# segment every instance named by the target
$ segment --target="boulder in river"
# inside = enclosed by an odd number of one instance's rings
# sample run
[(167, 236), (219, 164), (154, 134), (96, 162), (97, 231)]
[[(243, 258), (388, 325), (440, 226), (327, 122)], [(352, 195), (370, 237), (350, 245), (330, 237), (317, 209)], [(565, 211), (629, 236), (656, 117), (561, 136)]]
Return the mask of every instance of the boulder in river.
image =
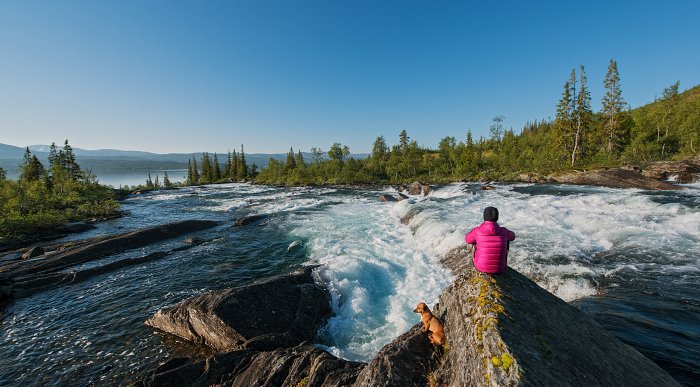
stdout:
[(39, 246), (34, 246), (36, 247), (32, 247), (22, 254), (21, 258), (24, 259), (28, 259), (40, 256), (44, 254), (45, 252), (43, 248)]
[(383, 194), (379, 196), (379, 200), (382, 202), (396, 202), (400, 200), (391, 195), (387, 194)]
[(421, 194), (425, 196), (429, 194), (431, 190), (431, 187), (418, 181), (415, 181), (408, 186), (408, 193), (411, 195), (421, 195)]
[(209, 292), (156, 312), (145, 324), (195, 343), (202, 344), (217, 351), (229, 351), (247, 348), (266, 350), (293, 346), (314, 337), (317, 329), (331, 314), (329, 293), (325, 289), (315, 283), (312, 277), (312, 267), (308, 267), (295, 273), (276, 277), (246, 286)]

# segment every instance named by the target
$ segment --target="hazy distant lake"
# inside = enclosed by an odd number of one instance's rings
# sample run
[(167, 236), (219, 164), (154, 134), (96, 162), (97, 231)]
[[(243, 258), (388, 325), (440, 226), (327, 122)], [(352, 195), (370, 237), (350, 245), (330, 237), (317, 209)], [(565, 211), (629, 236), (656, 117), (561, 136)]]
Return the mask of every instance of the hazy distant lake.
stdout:
[[(150, 171), (146, 170), (106, 170), (104, 171), (93, 171), (101, 184), (110, 185), (116, 188), (127, 185), (131, 186), (140, 185), (138, 184), (145, 185), (149, 173), (151, 174), (151, 178), (155, 183), (156, 175), (161, 183), (162, 183), (165, 170), (154, 170)], [(176, 169), (174, 170), (167, 170), (169, 179), (172, 183), (186, 181), (187, 173), (187, 169)]]

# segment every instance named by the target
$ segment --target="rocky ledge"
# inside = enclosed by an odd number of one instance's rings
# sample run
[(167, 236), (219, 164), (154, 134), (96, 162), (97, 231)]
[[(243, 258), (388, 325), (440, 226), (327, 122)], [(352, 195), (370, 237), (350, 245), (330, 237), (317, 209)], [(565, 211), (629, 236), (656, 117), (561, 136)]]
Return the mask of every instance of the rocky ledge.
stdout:
[(549, 293), (524, 276), (511, 269), (502, 275), (492, 276), (481, 273), (468, 264), (469, 248), (459, 248), (448, 254), (443, 263), (452, 269), (457, 278), (442, 294), (434, 311), (444, 322), (447, 343), (440, 347), (432, 345), (418, 324), (382, 348), (373, 360), (366, 364), (339, 359), (310, 342), (316, 329), (330, 313), (326, 291), (314, 283), (311, 268), (241, 288), (208, 293), (157, 313), (147, 324), (216, 349), (218, 354), (205, 358), (175, 358), (165, 363), (141, 381), (140, 385), (153, 385), (302, 386), (390, 386), (573, 385), (601, 386), (606, 385), (664, 386), (679, 385), (666, 372), (634, 349), (622, 343), (579, 310)]
[(700, 157), (687, 160), (654, 162), (642, 169), (638, 167), (630, 167), (606, 169), (587, 171), (575, 171), (544, 177), (534, 174), (521, 174), (519, 180), (525, 182), (550, 182), (583, 185), (593, 185), (617, 188), (635, 188), (653, 190), (677, 190), (683, 188), (669, 182), (668, 179), (678, 183), (691, 183), (700, 181)]
[(559, 175), (549, 177), (550, 181), (558, 183), (582, 185), (587, 185), (602, 186), (616, 188), (635, 188), (651, 190), (677, 190), (682, 188), (668, 182), (658, 180), (654, 178), (646, 176), (638, 170), (630, 169), (619, 168), (615, 169), (588, 171), (579, 171), (569, 172)]
[(185, 220), (141, 229), (126, 233), (92, 238), (80, 241), (75, 241), (34, 247), (6, 252), (0, 255), (0, 309), (14, 300), (57, 287), (72, 285), (104, 273), (130, 266), (139, 265), (162, 258), (171, 253), (184, 250), (205, 242), (202, 238), (192, 239), (184, 245), (168, 251), (154, 251), (141, 257), (127, 258), (104, 264), (98, 264), (91, 268), (79, 268), (84, 263), (101, 260), (112, 255), (149, 246), (161, 241), (212, 228), (220, 224), (219, 222), (202, 220)]

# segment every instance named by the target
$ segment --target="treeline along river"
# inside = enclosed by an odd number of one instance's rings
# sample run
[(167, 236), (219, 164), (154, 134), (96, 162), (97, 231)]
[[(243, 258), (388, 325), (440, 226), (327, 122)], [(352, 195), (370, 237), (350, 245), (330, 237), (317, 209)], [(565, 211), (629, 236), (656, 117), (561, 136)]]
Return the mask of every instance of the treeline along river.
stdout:
[[(559, 185), (499, 185), (492, 191), (481, 190), (479, 185), (457, 184), (438, 187), (430, 195), (394, 203), (379, 203), (378, 195), (392, 190), (362, 190), (335, 188), (280, 188), (242, 184), (230, 184), (187, 188), (132, 196), (123, 203), (128, 216), (98, 224), (98, 229), (70, 237), (74, 239), (122, 232), (183, 219), (209, 219), (223, 221), (223, 226), (198, 234), (209, 242), (156, 261), (107, 273), (74, 285), (50, 290), (16, 301), (5, 310), (0, 325), (0, 385), (73, 384), (120, 384), (134, 381), (173, 354), (163, 341), (172, 340), (142, 324), (157, 310), (208, 290), (244, 285), (262, 277), (284, 273), (304, 265), (320, 263), (319, 278), (331, 290), (334, 315), (320, 333), (327, 350), (343, 358), (367, 361), (384, 345), (419, 321), (412, 310), (420, 300), (432, 304), (453, 278), (439, 262), (446, 253), (463, 244), (464, 233), (481, 222), (482, 208), (493, 204), (501, 211), (500, 223), (515, 231), (518, 239), (511, 244), (509, 264), (561, 298), (582, 309), (612, 333), (659, 364), (682, 383), (694, 384), (700, 376), (700, 184), (686, 186), (686, 190), (671, 192), (628, 190)], [(87, 264), (94, 265), (178, 246), (181, 238)], [(236, 228), (233, 221), (248, 215), (263, 215), (257, 221)]]

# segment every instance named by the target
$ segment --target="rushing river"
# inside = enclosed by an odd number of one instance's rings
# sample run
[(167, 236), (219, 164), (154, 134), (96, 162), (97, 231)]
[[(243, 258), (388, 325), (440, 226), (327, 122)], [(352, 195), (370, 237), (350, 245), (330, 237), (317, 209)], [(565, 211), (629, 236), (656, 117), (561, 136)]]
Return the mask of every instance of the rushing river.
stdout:
[[(0, 385), (56, 385), (121, 384), (133, 382), (171, 355), (162, 335), (142, 323), (158, 309), (209, 290), (242, 285), (263, 277), (287, 272), (304, 265), (321, 263), (320, 276), (332, 293), (334, 314), (320, 335), (327, 350), (343, 358), (367, 361), (384, 345), (419, 321), (412, 311), (418, 301), (434, 302), (453, 277), (439, 262), (443, 255), (462, 244), (465, 232), (480, 223), (483, 208), (490, 205), (500, 208), (500, 223), (518, 234), (511, 246), (509, 264), (561, 298), (582, 309), (621, 340), (637, 348), (684, 384), (699, 383), (700, 359), (700, 185), (690, 185), (682, 192), (656, 192), (556, 185), (498, 185), (494, 191), (482, 191), (478, 185), (458, 184), (439, 187), (426, 197), (416, 197), (397, 203), (380, 203), (377, 198), (383, 191), (324, 188), (279, 188), (241, 184), (231, 184), (180, 189), (130, 197), (123, 205), (129, 216), (99, 224), (99, 228), (73, 239), (120, 232), (183, 219), (215, 219), (226, 224), (200, 234), (213, 241), (153, 262), (100, 275), (82, 283), (51, 290), (16, 301), (5, 310), (0, 325)], [(138, 256), (179, 245), (181, 238), (112, 257), (108, 260)], [(236, 218), (255, 214), (268, 215), (259, 222), (242, 227), (230, 227)], [(415, 213), (408, 225), (401, 224), (400, 219), (410, 211)]]

